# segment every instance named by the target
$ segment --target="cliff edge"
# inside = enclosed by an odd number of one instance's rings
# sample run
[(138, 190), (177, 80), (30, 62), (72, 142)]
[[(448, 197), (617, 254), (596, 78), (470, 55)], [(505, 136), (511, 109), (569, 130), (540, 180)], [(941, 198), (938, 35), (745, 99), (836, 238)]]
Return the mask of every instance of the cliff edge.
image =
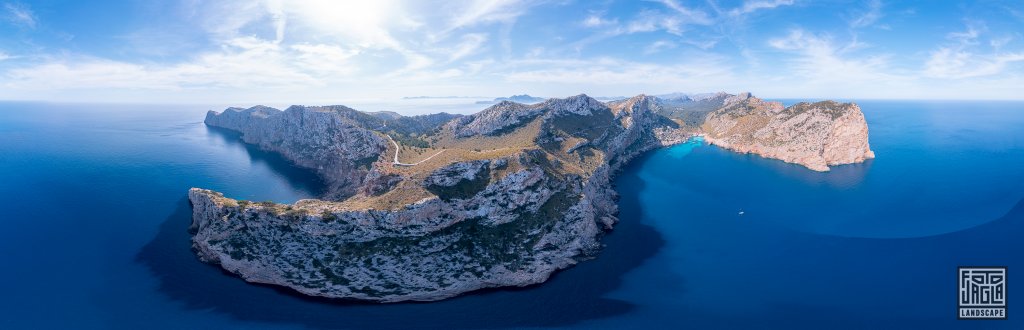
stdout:
[(764, 101), (746, 94), (730, 98), (721, 108), (709, 113), (701, 127), (707, 142), (738, 152), (750, 153), (802, 165), (816, 171), (829, 171), (829, 166), (862, 162), (875, 156), (868, 143), (868, 127), (863, 114), (857, 104), (826, 101), (811, 103), (802, 102), (786, 108), (781, 103)]

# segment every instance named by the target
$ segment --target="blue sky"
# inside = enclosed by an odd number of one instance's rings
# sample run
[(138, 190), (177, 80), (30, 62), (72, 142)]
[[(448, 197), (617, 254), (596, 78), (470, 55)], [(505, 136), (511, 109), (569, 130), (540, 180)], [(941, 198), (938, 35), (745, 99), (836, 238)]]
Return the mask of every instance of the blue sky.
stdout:
[(709, 0), (617, 1), (523, 0), (451, 1), (345, 1), (311, 0), (289, 1), (0, 1), (0, 98), (66, 101), (217, 103), (340, 103), (355, 99), (385, 99), (416, 95), (498, 96), (522, 93), (544, 96), (583, 94), (611, 96), (675, 92), (750, 91), (759, 96), (781, 98), (1024, 99), (1024, 1), (893, 1)]

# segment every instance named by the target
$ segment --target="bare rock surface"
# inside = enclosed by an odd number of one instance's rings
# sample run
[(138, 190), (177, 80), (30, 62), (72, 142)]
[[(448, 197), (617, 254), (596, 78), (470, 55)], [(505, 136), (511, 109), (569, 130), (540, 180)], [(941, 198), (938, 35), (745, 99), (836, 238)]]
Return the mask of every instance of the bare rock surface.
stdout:
[(857, 104), (828, 101), (813, 103), (801, 103), (785, 108), (781, 103), (765, 101), (748, 96), (728, 99), (723, 107), (710, 113), (701, 126), (708, 142), (737, 152), (752, 153), (771, 158), (802, 165), (816, 171), (828, 171), (830, 166), (862, 162), (875, 156), (868, 144), (868, 128), (863, 114)]

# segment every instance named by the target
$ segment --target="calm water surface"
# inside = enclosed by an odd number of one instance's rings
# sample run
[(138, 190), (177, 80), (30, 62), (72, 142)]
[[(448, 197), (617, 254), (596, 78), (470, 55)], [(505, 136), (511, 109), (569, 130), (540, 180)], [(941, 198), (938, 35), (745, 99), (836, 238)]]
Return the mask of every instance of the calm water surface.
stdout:
[[(190, 209), (185, 195), (189, 187), (211, 188), (237, 198), (286, 202), (317, 196), (323, 188), (311, 173), (294, 167), (279, 157), (239, 143), (235, 134), (206, 128), (201, 122), (207, 109), (190, 106), (151, 106), (0, 103), (0, 197), (7, 202), (0, 207), (0, 328), (242, 328), (290, 329), (313, 328), (550, 328), (692, 327), (697, 328), (1023, 328), (1024, 323), (1011, 302), (1007, 322), (956, 321), (956, 266), (961, 265), (1004, 265), (1009, 267), (1009, 282), (1019, 282), (1015, 269), (1024, 269), (1024, 250), (1018, 239), (1024, 231), (1024, 102), (860, 102), (869, 122), (872, 146), (879, 158), (863, 164), (841, 166), (828, 173), (815, 173), (794, 165), (728, 152), (696, 142), (652, 152), (632, 163), (615, 182), (621, 194), (621, 223), (603, 241), (608, 245), (599, 257), (559, 273), (544, 285), (524, 289), (487, 291), (441, 302), (386, 305), (355, 304), (307, 298), (273, 287), (251, 285), (197, 260), (189, 250)], [(1021, 296), (1009, 284), (1008, 301)]]

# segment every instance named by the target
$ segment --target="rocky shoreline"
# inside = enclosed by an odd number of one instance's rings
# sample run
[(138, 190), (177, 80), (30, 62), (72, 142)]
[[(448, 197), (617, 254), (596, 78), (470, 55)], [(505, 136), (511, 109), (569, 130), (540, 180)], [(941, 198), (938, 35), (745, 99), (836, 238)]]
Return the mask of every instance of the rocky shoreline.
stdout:
[[(785, 109), (780, 102), (767, 102), (758, 100), (744, 103), (733, 103), (711, 114), (705, 121), (703, 127), (705, 139), (708, 143), (741, 153), (749, 153), (800, 165), (816, 171), (829, 171), (829, 166), (862, 162), (875, 157), (868, 144), (868, 131), (865, 119), (859, 107), (851, 103), (843, 104), (831, 101), (812, 103), (799, 103)], [(738, 112), (744, 116), (731, 115)]]
[[(235, 200), (209, 190), (194, 188), (188, 192), (193, 208), (193, 248), (202, 261), (215, 263), (251, 282), (286, 286), (307, 295), (384, 302), (437, 300), (488, 287), (524, 286), (545, 282), (552, 273), (599, 254), (601, 234), (612, 229), (617, 221), (616, 192), (610, 187), (614, 173), (644, 151), (681, 142), (700, 134), (713, 144), (801, 164), (816, 170), (873, 157), (867, 145), (867, 126), (857, 105), (822, 102), (786, 108), (749, 96), (720, 93), (670, 99), (641, 95), (626, 100), (604, 103), (583, 95), (528, 105), (505, 101), (468, 117), (444, 114), (412, 117), (360, 112), (346, 107), (292, 107), (284, 111), (263, 107), (209, 112), (205, 124), (239, 131), (245, 141), (279, 153), (301, 166), (315, 170), (333, 189), (324, 199), (301, 200), (293, 205)], [(439, 154), (413, 166), (394, 166), (390, 155), (417, 158)]]

